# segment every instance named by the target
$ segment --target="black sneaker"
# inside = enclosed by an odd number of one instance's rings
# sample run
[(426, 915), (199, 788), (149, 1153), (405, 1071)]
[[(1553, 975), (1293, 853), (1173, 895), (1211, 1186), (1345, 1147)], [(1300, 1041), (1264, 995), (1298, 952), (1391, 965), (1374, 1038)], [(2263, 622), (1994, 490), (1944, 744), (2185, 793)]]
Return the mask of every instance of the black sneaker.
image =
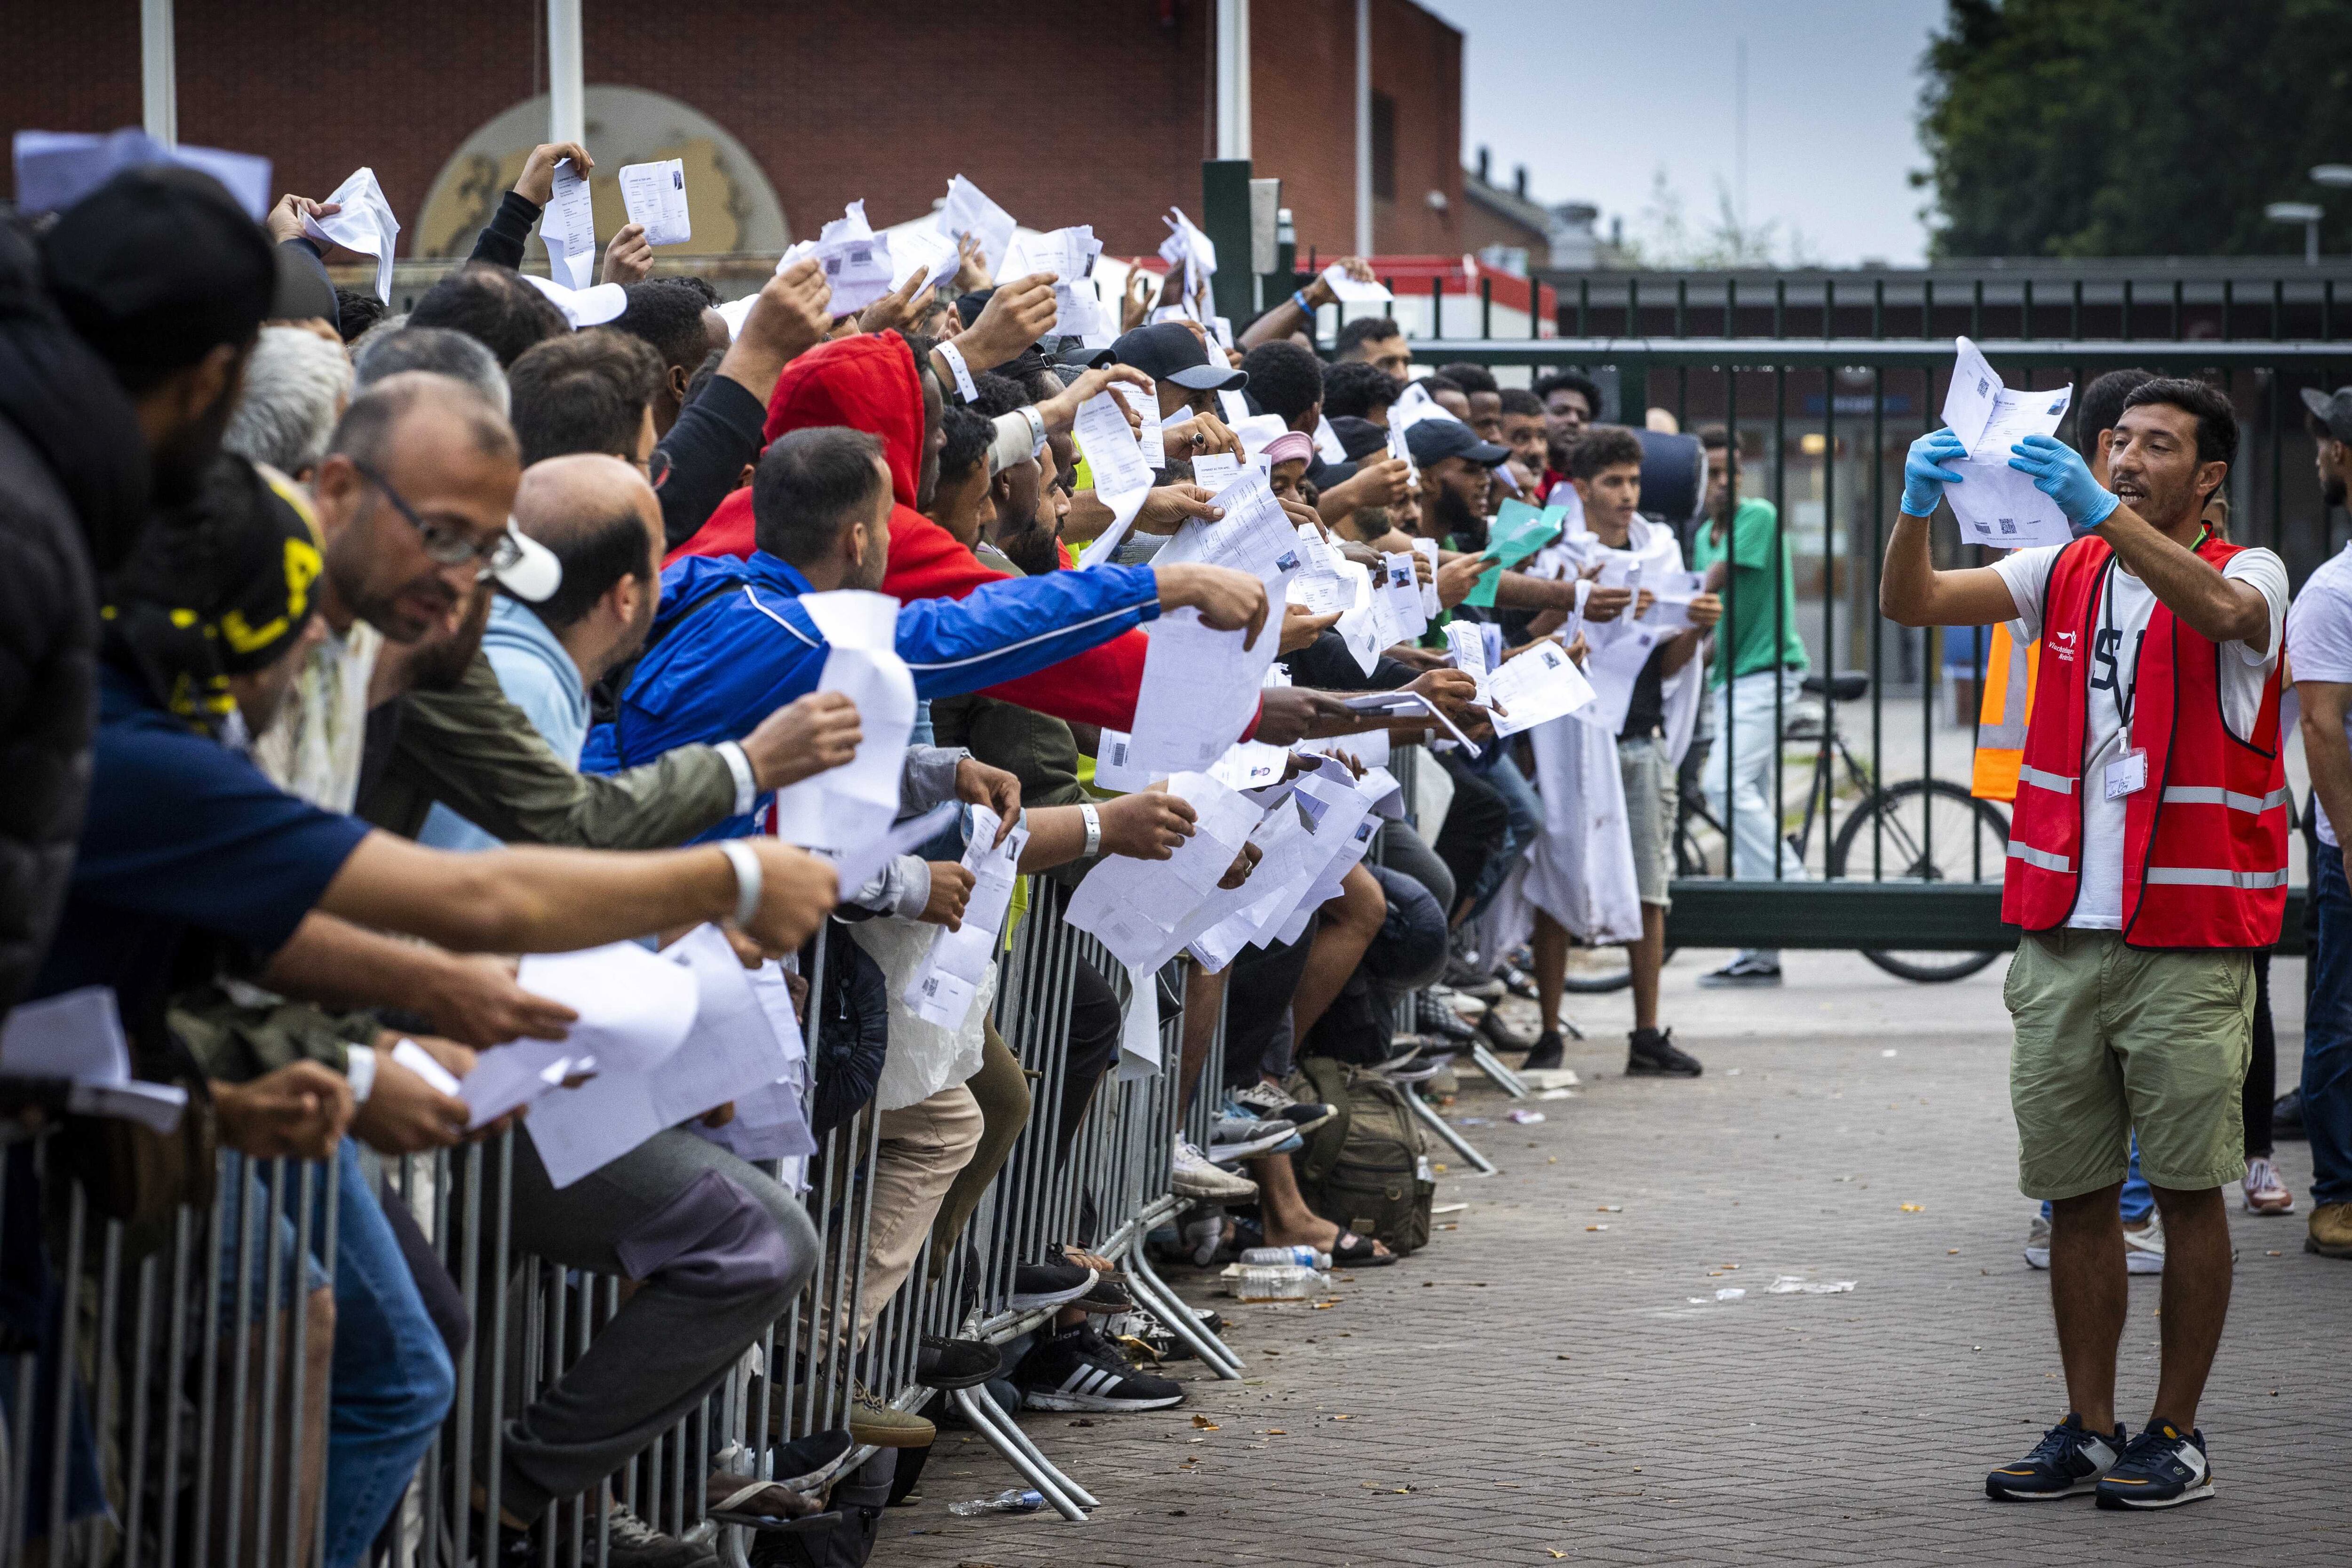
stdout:
[(2300, 1089), (2290, 1090), (2277, 1098), (2273, 1104), (2273, 1130), (2274, 1138), (2285, 1140), (2305, 1140), (2307, 1136), (2304, 1120)]
[(2119, 1425), (2112, 1435), (2103, 1435), (2084, 1427), (2076, 1415), (2071, 1412), (2061, 1424), (2048, 1430), (2034, 1449), (2015, 1464), (1990, 1472), (1984, 1482), (1987, 1496), (1997, 1500), (2049, 1500), (2094, 1490), (2103, 1474), (2125, 1450), (2125, 1433)]
[(998, 1349), (986, 1342), (925, 1334), (919, 1344), (915, 1381), (936, 1391), (970, 1388), (985, 1383), (1001, 1372), (1003, 1361)]
[(2201, 1430), (2183, 1433), (2168, 1422), (2157, 1418), (2129, 1442), (2121, 1458), (2096, 1481), (2095, 1500), (2100, 1509), (2155, 1509), (2173, 1507), (2212, 1496), (2214, 1488)]
[(1530, 1049), (1535, 1042), (1529, 1037), (1501, 1020), (1497, 1010), (1490, 1008), (1475, 1027), (1497, 1049), (1515, 1051)]
[(1738, 957), (1718, 969), (1700, 975), (1696, 983), (1701, 988), (1756, 988), (1778, 986), (1782, 984), (1782, 973), (1779, 964), (1761, 961), (1751, 957)]
[(1664, 1076), (1694, 1078), (1701, 1075), (1703, 1068), (1699, 1060), (1672, 1044), (1671, 1030), (1636, 1029), (1629, 1037), (1629, 1056), (1626, 1069), (1627, 1076)]
[(1013, 1377), (1028, 1408), (1059, 1411), (1108, 1413), (1160, 1409), (1178, 1404), (1185, 1397), (1182, 1384), (1139, 1373), (1088, 1326), (1084, 1325), (1042, 1337), (1023, 1360)]
[(1093, 1269), (1068, 1264), (1045, 1263), (1018, 1266), (1014, 1271), (1013, 1289), (1007, 1304), (1013, 1310), (1022, 1311), (1065, 1305), (1087, 1294), (1097, 1280)]
[(1448, 960), (1442, 984), (1455, 991), (1490, 1002), (1500, 1000), (1507, 990), (1502, 979), (1455, 955)]
[(1451, 1008), (1425, 991), (1416, 994), (1416, 1021), (1418, 1032), (1465, 1045), (1480, 1037), (1477, 1031)]
[(715, 1548), (708, 1544), (692, 1542), (659, 1531), (626, 1508), (615, 1506), (607, 1517), (605, 1561), (614, 1568), (720, 1568), (721, 1560)]
[(1557, 1030), (1546, 1030), (1539, 1037), (1520, 1065), (1521, 1070), (1557, 1070), (1563, 1065), (1564, 1050), (1562, 1037)]

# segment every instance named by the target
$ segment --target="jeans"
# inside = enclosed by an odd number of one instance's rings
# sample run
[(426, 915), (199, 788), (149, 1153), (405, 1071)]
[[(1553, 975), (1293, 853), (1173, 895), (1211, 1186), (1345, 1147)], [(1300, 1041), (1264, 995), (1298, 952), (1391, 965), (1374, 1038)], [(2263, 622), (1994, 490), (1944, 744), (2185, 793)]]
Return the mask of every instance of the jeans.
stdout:
[[(1725, 824), (1730, 838), (1729, 876), (1739, 880), (1773, 879), (1776, 863), (1782, 879), (1804, 879), (1806, 869), (1788, 847), (1776, 808), (1771, 781), (1779, 763), (1776, 698), (1783, 712), (1801, 698), (1801, 671), (1783, 669), (1756, 671), (1732, 679), (1715, 692), (1714, 739), (1704, 775), (1710, 811)], [(1756, 948), (1742, 954), (1777, 963), (1778, 949)]]
[(1495, 854), (1489, 858), (1469, 892), (1473, 902), (1464, 923), (1480, 919), (1495, 900), (1509, 873), (1539, 832), (1542, 819), (1541, 804), (1535, 791), (1508, 755), (1503, 755), (1485, 776), (1500, 798), (1507, 814), (1506, 836)]
[(2352, 886), (2347, 886), (2341, 848), (2318, 844), (2313, 856), (2311, 897), (2318, 910), (2318, 941), (2309, 958), (2311, 983), (2305, 1026), (2300, 1101), (2314, 1163), (2312, 1196), (2315, 1205), (2352, 1201)]

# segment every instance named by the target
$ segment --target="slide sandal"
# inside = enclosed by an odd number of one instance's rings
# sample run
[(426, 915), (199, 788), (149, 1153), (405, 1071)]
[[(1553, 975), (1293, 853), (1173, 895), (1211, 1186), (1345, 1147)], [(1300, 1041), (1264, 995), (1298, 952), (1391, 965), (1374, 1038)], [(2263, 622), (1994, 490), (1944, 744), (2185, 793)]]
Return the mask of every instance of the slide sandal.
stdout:
[(1399, 1260), (1394, 1254), (1380, 1252), (1377, 1242), (1361, 1237), (1352, 1231), (1343, 1231), (1330, 1251), (1334, 1268), (1370, 1268), (1390, 1266)]

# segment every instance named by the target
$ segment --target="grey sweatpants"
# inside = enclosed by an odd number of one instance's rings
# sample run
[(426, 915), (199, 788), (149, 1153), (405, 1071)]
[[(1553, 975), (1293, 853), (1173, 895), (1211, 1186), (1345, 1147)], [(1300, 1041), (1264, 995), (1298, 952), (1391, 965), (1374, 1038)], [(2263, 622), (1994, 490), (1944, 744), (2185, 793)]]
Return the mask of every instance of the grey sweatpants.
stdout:
[[(819, 1249), (814, 1227), (802, 1205), (775, 1182), (727, 1151), (681, 1130), (670, 1129), (565, 1189), (553, 1189), (526, 1131), (515, 1139), (509, 1252), (641, 1282), (611, 1321), (597, 1331), (588, 1351), (503, 1425), (499, 1507), (521, 1521), (534, 1520), (551, 1501), (581, 1494), (625, 1464), (701, 1401), (764, 1328), (782, 1314), (815, 1266)], [(509, 1303), (506, 1410), (514, 1411), (522, 1384), (524, 1315), (519, 1293)], [(477, 1433), (487, 1433), (492, 1388), (487, 1352), (478, 1357)]]

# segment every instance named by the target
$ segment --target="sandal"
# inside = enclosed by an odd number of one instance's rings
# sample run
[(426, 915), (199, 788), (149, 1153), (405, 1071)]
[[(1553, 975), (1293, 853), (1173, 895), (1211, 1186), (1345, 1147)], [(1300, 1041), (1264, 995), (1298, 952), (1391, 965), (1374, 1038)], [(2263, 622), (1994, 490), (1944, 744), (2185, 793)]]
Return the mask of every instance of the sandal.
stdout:
[(1381, 1245), (1349, 1230), (1341, 1233), (1330, 1249), (1334, 1268), (1372, 1268), (1388, 1266), (1399, 1261), (1395, 1254), (1379, 1250)]

